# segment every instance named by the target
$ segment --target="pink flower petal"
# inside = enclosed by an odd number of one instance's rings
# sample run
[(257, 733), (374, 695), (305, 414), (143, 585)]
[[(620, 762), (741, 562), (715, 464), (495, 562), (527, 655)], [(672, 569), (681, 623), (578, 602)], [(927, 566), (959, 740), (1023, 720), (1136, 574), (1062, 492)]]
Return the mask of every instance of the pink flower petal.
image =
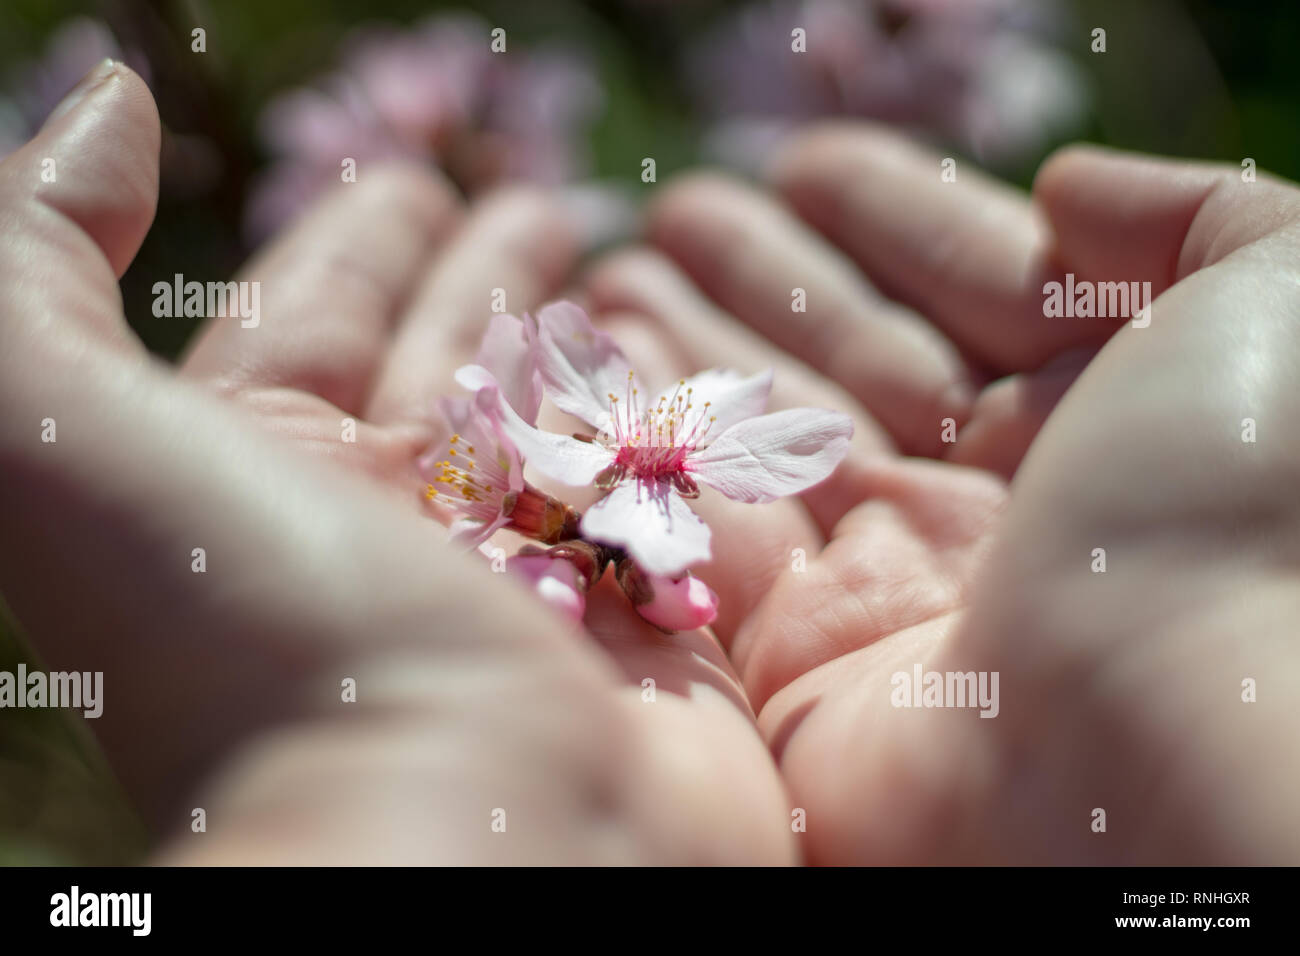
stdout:
[[(477, 390), (471, 399), (446, 397), (440, 400), (439, 407), (452, 432), (462, 437), (463, 444), (482, 449), (478, 454), (489, 457), (506, 476), (506, 486), (501, 492), (522, 490), (524, 483), (521, 456), (506, 432), (499, 411), (501, 400), (494, 385), (487, 385)], [(432, 466), (432, 459), (438, 457), (432, 449), (417, 462), (422, 470)], [(446, 457), (447, 448), (441, 448), (442, 456)], [(426, 480), (435, 480), (425, 475)]]
[(708, 447), (693, 454), (687, 460), (687, 467), (695, 477), (737, 501), (760, 503), (803, 491), (828, 477), (847, 453), (853, 430), (852, 421), (843, 414), (819, 409), (790, 409), (743, 421), (724, 432)]
[(546, 555), (518, 555), (507, 559), (506, 566), (508, 572), (517, 576), (529, 584), (537, 595), (550, 606), (576, 621), (581, 621), (585, 608), (585, 597), (583, 591), (581, 575), (575, 566), (567, 560)]
[(521, 320), (512, 315), (492, 315), (477, 357), (478, 364), (492, 374), (506, 399), (525, 421), (535, 424), (542, 396), (542, 381), (536, 365), (536, 338), (535, 323), (530, 319)]
[(464, 517), (455, 519), (448, 528), (448, 537), (453, 544), (468, 550), (480, 547), (494, 534), (509, 523), (509, 517), (499, 516), (490, 521), (483, 521)]
[(661, 629), (673, 632), (691, 630), (708, 625), (717, 617), (718, 597), (704, 582), (688, 573), (684, 576), (676, 579), (660, 575), (647, 575), (648, 583), (653, 592), (653, 598), (647, 603), (635, 605), (635, 609), (640, 616)]
[(597, 443), (580, 441), (569, 436), (542, 431), (522, 419), (494, 386), (495, 378), (482, 366), (464, 366), (456, 371), (456, 381), (463, 386), (476, 389), (476, 395), (497, 401), (497, 413), (503, 433), (529, 465), (560, 482), (577, 487), (590, 485), (598, 474), (614, 462), (616, 453)]
[(538, 366), (550, 399), (560, 409), (581, 419), (599, 430), (607, 430), (610, 423), (610, 393), (625, 401), (631, 366), (610, 335), (595, 329), (584, 311), (572, 303), (558, 302), (542, 308), (538, 314)]
[[(450, 537), (456, 543), (471, 548), (481, 544), (511, 520), (502, 514), (507, 493), (520, 491), (524, 488), (523, 468), (519, 453), (502, 428), (498, 405), (504, 404), (495, 387), (488, 386), (471, 398), (442, 398), (439, 407), (453, 434), (432, 445), (417, 459), (416, 468), (430, 486), (434, 500), (458, 514), (450, 529)], [(458, 479), (445, 480), (444, 465), (457, 469), (469, 469), (476, 483), (474, 493), (469, 495)]]
[(648, 574), (678, 575), (691, 564), (710, 559), (711, 530), (705, 522), (695, 515), (667, 481), (626, 481), (586, 511), (581, 524), (583, 536), (608, 545), (622, 546)]
[(460, 366), (454, 374), (455, 381), (464, 388), (472, 392), (476, 393), (485, 388), (499, 388), (495, 375), (481, 364)]

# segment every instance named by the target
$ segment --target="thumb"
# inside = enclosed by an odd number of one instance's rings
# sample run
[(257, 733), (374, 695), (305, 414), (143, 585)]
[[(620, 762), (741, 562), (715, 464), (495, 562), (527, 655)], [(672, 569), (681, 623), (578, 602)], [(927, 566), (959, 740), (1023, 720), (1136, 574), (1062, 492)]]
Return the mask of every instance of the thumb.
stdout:
[(1086, 146), (1073, 146), (1059, 151), (1042, 166), (1034, 183), (1034, 194), (1053, 227), (1058, 258), (1064, 269), (1092, 279), (1152, 281), (1152, 296), (1157, 296), (1179, 280), (1277, 229), (1300, 210), (1293, 190), (1266, 176), (1244, 178), (1242, 169), (1228, 164), (1171, 160)]
[(78, 278), (95, 281), (108, 270), (111, 280), (121, 276), (135, 255), (151, 223), (157, 203), (159, 166), (160, 124), (153, 98), (141, 78), (118, 61), (106, 60), (91, 70), (56, 108), (36, 137), (0, 164), (0, 210), (7, 221), (0, 258), (12, 264), (17, 257), (30, 264), (33, 251)]

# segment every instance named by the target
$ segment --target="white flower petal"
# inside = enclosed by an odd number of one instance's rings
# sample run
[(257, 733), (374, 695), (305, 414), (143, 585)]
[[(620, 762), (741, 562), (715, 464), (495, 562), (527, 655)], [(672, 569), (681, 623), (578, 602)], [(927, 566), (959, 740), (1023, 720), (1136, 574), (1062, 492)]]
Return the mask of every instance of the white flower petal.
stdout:
[(478, 364), (493, 375), (507, 400), (526, 422), (535, 423), (542, 396), (542, 380), (537, 370), (535, 327), (527, 317), (523, 320), (511, 315), (496, 314), (492, 316), (483, 338), (477, 358)]
[(464, 388), (475, 393), (484, 388), (493, 387), (500, 387), (494, 374), (482, 365), (473, 364), (459, 367), (454, 374), (455, 381)]
[(623, 547), (647, 573), (662, 575), (677, 575), (691, 565), (710, 558), (711, 528), (694, 513), (666, 481), (625, 481), (586, 511), (581, 524), (582, 535), (598, 542)]
[(491, 521), (483, 521), (470, 518), (456, 518), (448, 528), (448, 538), (454, 544), (468, 549), (479, 548), (494, 534), (509, 523), (508, 517), (499, 516)]
[(803, 491), (828, 477), (847, 453), (853, 430), (852, 421), (844, 414), (818, 409), (790, 409), (743, 421), (724, 432), (708, 447), (688, 456), (686, 467), (690, 473), (734, 500), (758, 503)]
[(569, 302), (559, 302), (542, 308), (538, 314), (538, 367), (550, 399), (560, 409), (581, 419), (599, 430), (607, 430), (610, 423), (610, 393), (623, 401), (631, 365), (608, 333), (595, 330), (585, 312)]
[(615, 453), (598, 443), (581, 441), (572, 437), (543, 431), (522, 420), (518, 413), (497, 393), (502, 430), (528, 465), (564, 484), (580, 487), (590, 485), (598, 474), (615, 462)]

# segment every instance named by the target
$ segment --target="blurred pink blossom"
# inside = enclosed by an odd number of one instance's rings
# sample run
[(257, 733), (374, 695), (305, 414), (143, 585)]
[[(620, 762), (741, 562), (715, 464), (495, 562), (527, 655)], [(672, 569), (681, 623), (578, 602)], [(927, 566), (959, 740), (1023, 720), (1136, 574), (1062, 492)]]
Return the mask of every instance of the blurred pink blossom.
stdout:
[[(62, 21), (52, 32), (40, 56), (16, 65), (7, 75), (6, 94), (0, 96), (0, 159), (31, 139), (63, 99), (96, 65), (109, 58), (126, 63), (149, 84), (153, 74), (148, 60), (140, 49), (120, 44), (106, 24), (85, 16)], [(221, 157), (213, 143), (204, 135), (179, 133), (171, 129), (164, 120), (160, 159), (161, 191), (164, 198), (177, 197), (189, 198), (211, 189), (221, 175)]]
[[(926, 138), (948, 142), (995, 166), (1022, 160), (1079, 125), (1087, 102), (1081, 71), (1047, 40), (1063, 23), (1064, 11), (1060, 0), (775, 0), (748, 8), (721, 25), (692, 50), (688, 65), (692, 82), (714, 124), (707, 137), (707, 151), (719, 159), (748, 168), (756, 167), (771, 144), (799, 123), (825, 116), (863, 117), (898, 125)], [(792, 31), (799, 27), (806, 32), (806, 53), (792, 51)]]
[(510, 37), (505, 53), (492, 53), (490, 25), (470, 15), (438, 15), (406, 31), (383, 27), (365, 28), (354, 33), (345, 46), (340, 67), (311, 86), (287, 91), (268, 104), (260, 119), (261, 136), (276, 159), (255, 190), (245, 213), (249, 238), (261, 239), (289, 218), (317, 192), (340, 179), (343, 159), (355, 159), (360, 177), (368, 163), (386, 159), (405, 159), (433, 163), (467, 192), (479, 191), (503, 180), (523, 180), (551, 185), (565, 182), (586, 173), (585, 128), (602, 106), (603, 94), (595, 75), (573, 51), (521, 48)]

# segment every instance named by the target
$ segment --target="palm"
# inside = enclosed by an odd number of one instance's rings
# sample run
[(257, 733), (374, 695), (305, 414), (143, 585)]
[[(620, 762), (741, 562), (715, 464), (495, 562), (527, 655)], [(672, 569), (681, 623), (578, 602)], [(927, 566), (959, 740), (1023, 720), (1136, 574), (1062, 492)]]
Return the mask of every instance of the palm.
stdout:
[[(435, 510), (425, 502), (414, 462), (443, 427), (432, 412), (437, 395), (458, 393), (451, 371), (473, 359), (493, 288), (514, 275), (506, 295), (521, 308), (535, 307), (561, 270), (535, 262), (536, 247), (519, 249), (519, 236), (544, 237), (553, 249), (558, 228), (549, 213), (532, 196), (517, 196), (480, 212), (451, 239), (452, 247), (430, 260), (422, 289), (413, 269), (407, 283), (387, 288), (387, 301), (356, 304), (370, 312), (408, 302), (411, 313), (391, 323), (397, 331), (382, 337), (369, 362), (339, 362), (338, 353), (319, 344), (320, 337), (354, 334), (356, 314), (314, 315), (311, 330), (298, 329), (293, 316), (278, 319), (282, 327), (268, 329), (269, 345), (233, 325), (214, 325), (183, 363), (183, 374), (207, 379), (256, 414), (261, 424), (310, 457), (326, 459), (363, 473), (428, 520)], [(701, 860), (745, 859), (778, 863), (793, 857), (778, 777), (757, 735), (741, 686), (715, 639), (702, 631), (668, 639), (631, 613), (622, 595), (608, 580), (588, 600), (587, 628), (622, 673), (608, 688), (612, 700), (629, 713), (637, 739), (626, 744), (629, 751), (644, 753), (639, 789), (650, 806), (670, 806), (692, 823), (681, 838)], [(467, 243), (495, 227), (504, 247), (499, 254), (480, 247), (473, 252), (481, 277), (446, 263), (457, 258), (456, 241)], [(274, 249), (245, 270), (269, 289), (293, 287), (299, 276), (275, 274), (283, 254)], [(349, 287), (335, 287), (328, 279), (318, 293), (321, 302), (348, 302)], [(364, 261), (342, 272), (351, 283), (358, 268), (378, 268), (379, 258), (371, 248)], [(605, 657), (586, 644), (573, 647), (603, 666)], [(343, 441), (340, 430), (355, 421), (355, 441)], [(318, 340), (303, 356), (300, 335)], [(314, 223), (302, 233), (319, 234), (323, 227)], [(286, 343), (284, 355), (276, 355), (277, 339)], [(734, 814), (737, 804), (752, 811)], [(347, 248), (368, 250), (364, 242)], [(426, 533), (439, 535), (431, 522)]]
[[(839, 249), (824, 244), (773, 202), (713, 177), (687, 180), (658, 201), (651, 237), (677, 266), (652, 253), (616, 258), (596, 272), (591, 288), (603, 308), (641, 311), (698, 364), (790, 363), (780, 345), (836, 382), (800, 386), (857, 413), (860, 451), (828, 485), (806, 496), (809, 511), (753, 520), (722, 540), (741, 555), (760, 527), (784, 526), (787, 546), (823, 530), (827, 544), (800, 571), (779, 548), (757, 549), (771, 562), (748, 593), (738, 586), (744, 616), (718, 623), (795, 805), (807, 811), (806, 858), (817, 862), (1182, 861), (1286, 859), (1294, 849), (1265, 798), (1245, 798), (1227, 782), (1239, 773), (1291, 792), (1280, 701), (1263, 711), (1239, 706), (1241, 676), (1257, 671), (1294, 673), (1294, 659), (1268, 636), (1245, 647), (1229, 634), (1279, 635), (1300, 601), (1293, 587), (1269, 595), (1255, 615), (1244, 615), (1239, 593), (1261, 589), (1257, 561), (1277, 570), (1291, 539), (1259, 540), (1260, 550), (1218, 550), (1276, 509), (1291, 453), (1282, 442), (1261, 456), (1238, 438), (1244, 412), (1286, 421), (1296, 413), (1294, 392), (1261, 371), (1295, 353), (1284, 311), (1270, 319), (1243, 303), (1291, 241), (1275, 210), (1296, 207), (1280, 190), (1238, 200), (1232, 174), (1082, 156), (1058, 160), (1038, 186), (1056, 234), (1020, 199), (979, 181), (954, 190), (931, 178), (929, 158), (879, 133), (834, 130), (808, 137), (787, 156), (778, 175), (786, 199)], [(1098, 279), (1149, 279), (1160, 300), (1153, 329), (1124, 329), (1091, 361), (1120, 322), (1043, 320), (1041, 281), (1066, 270)], [(1001, 705), (996, 719), (980, 719), (974, 710), (893, 707), (891, 675), (923, 670), (999, 673)], [(860, 285), (845, 257), (943, 332), (947, 342), (918, 343), (913, 320)], [(1235, 480), (1182, 469), (1208, 453)], [(810, 319), (789, 313), (789, 289), (807, 290)], [(963, 426), (955, 446), (936, 441), (945, 417)], [(1197, 271), (1244, 245), (1232, 268)], [(724, 587), (737, 569), (715, 558), (714, 579)], [(1093, 829), (1097, 809), (1109, 811), (1115, 835)], [(1122, 565), (1097, 574), (1098, 546)], [(982, 368), (1012, 375), (981, 390)], [(898, 449), (947, 458), (946, 463), (896, 457)], [(1205, 736), (1186, 732), (1216, 723), (1226, 730)]]
[[(5, 469), (3, 583), (7, 598), (52, 668), (101, 670), (120, 701), (95, 726), (117, 773), (149, 819), (165, 833), (181, 832), (171, 859), (221, 861), (627, 860), (784, 861), (794, 856), (779, 781), (725, 658), (704, 633), (670, 641), (627, 612), (621, 595), (593, 594), (589, 624), (610, 655), (584, 642), (484, 565), (450, 554), (424, 508), (412, 461), (432, 435), (427, 412), (479, 335), (496, 287), (519, 312), (551, 295), (573, 256), (550, 206), (535, 193), (503, 193), (470, 213), (426, 172), (372, 170), (357, 187), (342, 188), (238, 277), (263, 283), (259, 326), (215, 318), (175, 375), (148, 360), (126, 327), (115, 285), (145, 234), (156, 195), (158, 119), (143, 83), (119, 66), (96, 91), (0, 168), (0, 202), (13, 225), (0, 249), (0, 272), (17, 276), (34, 261), (58, 262), (68, 273), (60, 282), (5, 282), (5, 340), (3, 453), (24, 466)], [(32, 196), (42, 156), (58, 157), (60, 185)], [(59, 444), (33, 447), (30, 424), (56, 416)], [(194, 800), (210, 812), (212, 839), (188, 838)], [(511, 812), (508, 837), (489, 829), (494, 806)], [(342, 677), (356, 679), (357, 706), (340, 703)], [(657, 680), (655, 703), (642, 703), (644, 676)], [(149, 600), (123, 599), (151, 581)], [(590, 826), (593, 813), (612, 820), (608, 829)]]
[[(410, 302), (413, 314), (397, 320), (377, 362), (324, 369), (308, 364), (311, 357), (335, 360), (335, 354), (316, 345), (303, 360), (295, 340), (283, 359), (262, 356), (259, 344), (241, 345), (242, 329), (214, 324), (183, 364), (183, 374), (206, 378), (256, 413), (262, 424), (310, 456), (341, 463), (372, 478), (404, 504), (432, 517), (414, 462), (443, 427), (431, 411), (438, 396), (459, 393), (451, 372), (474, 359), (492, 289), (513, 272), (515, 280), (506, 293), (519, 309), (536, 306), (560, 272), (558, 264), (538, 266), (535, 248), (519, 248), (520, 233), (555, 246), (558, 225), (533, 196), (521, 196), (477, 213), (457, 238), (466, 243), (495, 219), (504, 246), (500, 254), (479, 248), (474, 258), (485, 271), (480, 279), (444, 262), (457, 256), (455, 247), (430, 262), (426, 288), (390, 288), (388, 307)], [(649, 755), (642, 789), (655, 804), (688, 807), (700, 859), (727, 859), (733, 852), (752, 860), (781, 861), (793, 854), (778, 777), (754, 729), (754, 718), (737, 677), (715, 639), (704, 631), (667, 638), (632, 614), (622, 593), (608, 580), (589, 598), (586, 628), (622, 672), (623, 681), (611, 689), (628, 704)], [(265, 288), (289, 287), (296, 277), (267, 271), (280, 257), (274, 250), (250, 266), (245, 275), (262, 279)], [(321, 301), (346, 301), (348, 289), (325, 286), (320, 291)], [(341, 442), (341, 427), (348, 418), (356, 422), (355, 442)], [(279, 381), (305, 381), (326, 394), (280, 385)], [(316, 315), (313, 337), (328, 336), (333, 330)], [(350, 335), (356, 315), (338, 316)], [(448, 300), (465, 304), (458, 311), (439, 304)], [(292, 328), (271, 331), (285, 337), (300, 334)], [(603, 659), (586, 645), (576, 645), (584, 653)], [(379, 259), (367, 257), (365, 267), (374, 268)], [(737, 804), (753, 812), (738, 816)]]

